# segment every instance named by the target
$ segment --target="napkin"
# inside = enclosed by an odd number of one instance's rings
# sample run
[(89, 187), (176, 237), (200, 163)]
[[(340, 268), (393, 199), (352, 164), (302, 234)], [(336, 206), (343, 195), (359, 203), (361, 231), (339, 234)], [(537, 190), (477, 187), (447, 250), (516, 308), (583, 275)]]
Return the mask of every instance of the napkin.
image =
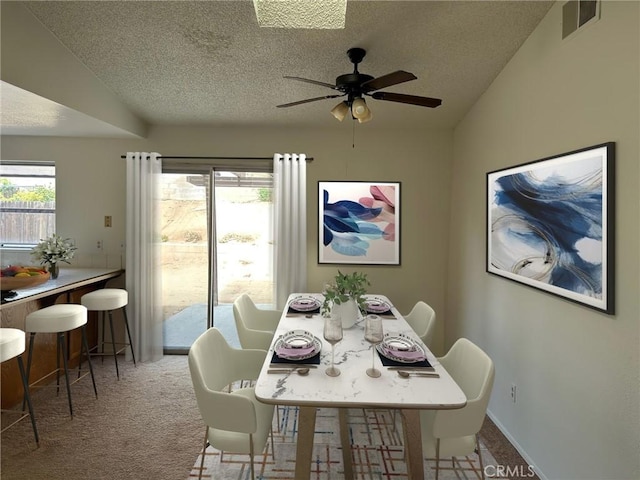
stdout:
[(306, 314), (311, 315), (315, 314), (320, 313), (320, 306), (312, 310), (296, 310), (293, 306), (289, 306), (287, 313), (288, 314)]
[(313, 352), (315, 347), (312, 343), (310, 346), (299, 348), (301, 347), (280, 347), (275, 350), (276, 354), (281, 357), (299, 356), (306, 355)]
[(303, 364), (314, 365), (320, 365), (320, 350), (318, 353), (312, 357), (302, 360), (298, 360), (283, 358), (278, 356), (275, 351), (272, 356), (271, 363), (291, 364), (295, 364), (299, 365)]
[(406, 350), (402, 350), (387, 348), (383, 346), (382, 349), (386, 354), (405, 360), (412, 361), (422, 361), (427, 359), (423, 352), (417, 349)]
[[(399, 358), (403, 358), (407, 359), (407, 362), (399, 362), (386, 357), (378, 351), (378, 354), (382, 363), (386, 367), (392, 366), (407, 367), (433, 367), (430, 363), (424, 356), (421, 352), (399, 352), (394, 350), (392, 354)], [(406, 354), (410, 353), (414, 355), (418, 354), (421, 358), (421, 359), (414, 361), (409, 362), (409, 358), (402, 357), (397, 353), (402, 353)]]

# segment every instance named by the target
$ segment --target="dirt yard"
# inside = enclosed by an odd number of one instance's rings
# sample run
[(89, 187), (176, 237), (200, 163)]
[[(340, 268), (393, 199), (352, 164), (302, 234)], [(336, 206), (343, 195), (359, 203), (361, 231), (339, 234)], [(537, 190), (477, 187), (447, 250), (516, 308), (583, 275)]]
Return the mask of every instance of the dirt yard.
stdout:
[[(239, 294), (247, 291), (257, 303), (272, 303), (272, 280), (271, 273), (272, 253), (270, 204), (262, 202), (241, 202), (219, 201), (216, 208), (218, 245), (217, 278), (218, 303), (232, 303)], [(164, 200), (162, 204), (163, 227), (161, 233), (163, 239), (161, 255), (164, 314), (165, 319), (193, 303), (207, 303), (207, 212), (200, 200)]]

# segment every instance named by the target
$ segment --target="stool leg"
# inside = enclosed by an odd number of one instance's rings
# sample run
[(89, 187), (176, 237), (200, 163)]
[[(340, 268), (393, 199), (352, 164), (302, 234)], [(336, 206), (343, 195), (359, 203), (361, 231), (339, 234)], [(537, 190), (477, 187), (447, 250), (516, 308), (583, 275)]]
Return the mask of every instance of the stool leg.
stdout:
[[(94, 374), (90, 357), (89, 352), (88, 343), (86, 335), (86, 324), (81, 327), (82, 337), (82, 341), (85, 350), (87, 354), (87, 360), (92, 380), (94, 391), (96, 398), (98, 397), (97, 391)], [(82, 356), (82, 351), (81, 354)]]
[(111, 337), (112, 347), (115, 364), (117, 374), (117, 378), (119, 381), (119, 372), (117, 356), (117, 352), (115, 338), (113, 325), (112, 310), (109, 310), (108, 312)]
[(22, 356), (18, 354), (17, 358), (19, 370), (23, 385), (24, 395), (23, 404), (25, 400), (27, 402), (28, 408), (31, 421), (37, 446), (39, 446), (39, 437), (34, 415), (32, 403), (30, 395), (28, 381), (25, 373)]
[[(30, 340), (28, 356), (27, 361), (27, 367), (26, 376), (27, 386), (29, 383), (31, 365), (33, 350), (34, 346), (35, 332), (31, 332), (30, 335)], [(26, 404), (26, 398), (23, 397), (22, 411), (23, 410), (24, 411)]]
[(71, 417), (73, 417), (73, 411), (71, 393), (69, 378), (69, 373), (66, 355), (66, 349), (64, 335), (65, 337), (65, 332), (58, 332), (58, 339), (62, 352), (62, 357), (64, 366), (65, 374), (66, 386), (67, 390), (70, 413)]
[[(107, 312), (104, 311), (100, 312), (101, 322), (101, 334), (100, 353), (104, 354), (105, 336), (105, 331), (106, 313)], [(101, 355), (101, 362), (104, 363), (104, 355)]]
[[(56, 395), (59, 395), (59, 383), (60, 361), (60, 354), (61, 356), (60, 347), (60, 343), (58, 340), (56, 343), (56, 361), (57, 359), (56, 368), (56, 384), (57, 388), (56, 391)], [(64, 348), (63, 351), (64, 353)], [(65, 371), (66, 373), (66, 368)]]
[(134, 350), (130, 332), (128, 319), (126, 309), (123, 305), (122, 309), (124, 320), (129, 342), (129, 345), (131, 350), (134, 366), (136, 366), (136, 363)]

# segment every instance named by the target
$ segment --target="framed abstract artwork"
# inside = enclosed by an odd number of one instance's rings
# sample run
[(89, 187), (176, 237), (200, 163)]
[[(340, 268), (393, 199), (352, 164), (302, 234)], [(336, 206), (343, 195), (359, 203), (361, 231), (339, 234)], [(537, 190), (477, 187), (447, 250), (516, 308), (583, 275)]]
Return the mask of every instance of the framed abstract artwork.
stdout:
[(507, 278), (604, 312), (614, 314), (614, 171), (615, 143), (609, 142), (558, 155), (502, 170), (487, 173), (487, 272)]
[(328, 181), (319, 181), (318, 186), (318, 226), (319, 232), (318, 263), (387, 265), (400, 265), (400, 182)]

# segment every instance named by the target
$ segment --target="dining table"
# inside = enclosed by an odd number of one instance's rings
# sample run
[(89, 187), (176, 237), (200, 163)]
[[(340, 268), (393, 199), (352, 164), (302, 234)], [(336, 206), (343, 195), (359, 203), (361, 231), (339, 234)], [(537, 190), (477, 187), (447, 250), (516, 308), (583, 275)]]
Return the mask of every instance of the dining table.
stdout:
[[(389, 307), (383, 312), (378, 309), (363, 313), (377, 314), (381, 317), (386, 338), (403, 338), (415, 343), (425, 355), (427, 360), (414, 364), (405, 359), (400, 362), (390, 361), (384, 356), (372, 351), (375, 347), (365, 339), (364, 330), (365, 317), (361, 315), (352, 327), (343, 329), (343, 339), (335, 345), (334, 361), (341, 374), (329, 377), (325, 372), (332, 362), (331, 345), (323, 339), (324, 318), (320, 306), (324, 299), (322, 293), (294, 293), (289, 296), (265, 360), (255, 385), (255, 395), (258, 400), (269, 404), (298, 407), (298, 435), (296, 449), (295, 480), (306, 480), (310, 479), (316, 414), (317, 408), (338, 408), (340, 435), (345, 479), (354, 479), (347, 413), (347, 409), (397, 409), (401, 412), (408, 478), (415, 480), (424, 480), (424, 469), (419, 411), (433, 409), (457, 409), (466, 406), (466, 397), (464, 393), (387, 297), (383, 295), (366, 295), (367, 304)], [(282, 352), (283, 340), (301, 333), (312, 337), (318, 353), (312, 357), (299, 360), (278, 357), (277, 352)], [(412, 372), (419, 371), (433, 375), (402, 377), (397, 372), (401, 366)], [(298, 366), (313, 363), (307, 375), (296, 374)], [(378, 378), (370, 377), (366, 372), (372, 365), (382, 372)], [(294, 309), (292, 305), (301, 305), (301, 309)]]

